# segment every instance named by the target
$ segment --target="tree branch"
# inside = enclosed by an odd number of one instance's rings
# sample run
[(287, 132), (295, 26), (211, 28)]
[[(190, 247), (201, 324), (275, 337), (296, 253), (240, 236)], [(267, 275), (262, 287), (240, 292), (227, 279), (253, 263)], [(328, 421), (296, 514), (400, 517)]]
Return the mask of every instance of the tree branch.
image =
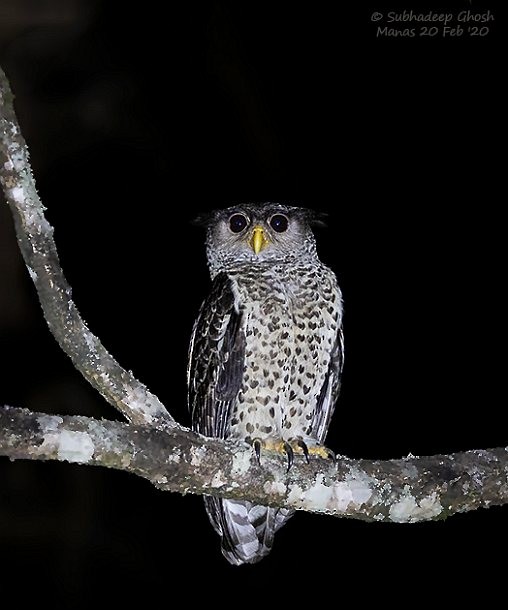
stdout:
[(503, 448), (424, 457), (410, 457), (399, 460), (375, 461), (342, 458), (335, 464), (315, 457), (309, 465), (298, 459), (288, 474), (284, 457), (270, 454), (262, 455), (262, 466), (258, 465), (252, 449), (243, 444), (206, 438), (180, 427), (162, 430), (118, 422), (75, 416), (55, 416), (7, 407), (0, 409), (0, 454), (15, 459), (55, 460), (109, 467), (130, 472), (147, 479), (161, 489), (180, 493), (211, 494), (220, 497), (252, 501), (261, 505), (284, 506), (316, 513), (352, 517), (368, 521), (385, 521), (408, 523), (438, 519), (477, 508), (508, 503), (508, 448)]
[(154, 425), (160, 427), (176, 424), (160, 401), (129, 372), (123, 369), (107, 351), (97, 337), (92, 334), (81, 317), (72, 299), (71, 289), (62, 272), (53, 236), (53, 229), (44, 216), (44, 208), (37, 193), (29, 161), (28, 149), (20, 130), (13, 106), (13, 96), (6, 76), (0, 67), (0, 181), (14, 218), (18, 243), (30, 275), (35, 285), (44, 314), (50, 330), (62, 348), (85, 378), (106, 400), (120, 411), (133, 423)]
[(130, 472), (147, 479), (161, 489), (182, 493), (208, 494), (226, 498), (248, 500), (263, 505), (281, 506), (373, 521), (414, 522), (441, 518), (459, 512), (508, 503), (508, 449), (501, 448), (427, 457), (410, 457), (400, 460), (378, 461), (340, 459), (337, 465), (314, 457), (309, 465), (299, 459), (287, 474), (285, 461), (281, 456), (265, 453), (259, 466), (250, 448), (242, 443), (205, 438), (177, 425), (156, 397), (129, 373), (120, 367), (82, 320), (71, 297), (71, 292), (60, 267), (51, 227), (44, 216), (28, 160), (28, 151), (15, 116), (8, 82), (0, 69), (0, 180), (15, 220), (18, 242), (37, 291), (50, 330), (76, 367), (93, 386), (132, 422), (101, 421), (81, 416), (55, 416), (7, 407), (0, 409), (0, 454), (15, 459), (55, 460), (109, 467)]

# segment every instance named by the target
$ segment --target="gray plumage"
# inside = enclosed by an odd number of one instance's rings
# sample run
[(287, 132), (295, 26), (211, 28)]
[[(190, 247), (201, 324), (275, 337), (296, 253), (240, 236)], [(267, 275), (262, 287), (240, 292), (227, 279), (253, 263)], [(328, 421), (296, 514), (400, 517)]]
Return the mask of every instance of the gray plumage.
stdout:
[[(341, 294), (334, 273), (319, 260), (311, 227), (313, 215), (309, 210), (277, 204), (269, 203), (259, 205), (245, 204), (212, 213), (205, 221), (207, 228), (207, 257), (212, 280), (211, 291), (201, 308), (194, 327), (190, 348), (188, 374), (189, 403), (193, 429), (207, 436), (222, 438), (238, 438), (246, 440), (304, 442), (309, 448), (324, 442), (339, 390), (343, 356)], [(205, 505), (212, 524), (222, 540), (222, 552), (231, 564), (256, 563), (270, 551), (275, 533), (292, 515), (293, 511), (253, 505), (249, 503), (205, 497)]]

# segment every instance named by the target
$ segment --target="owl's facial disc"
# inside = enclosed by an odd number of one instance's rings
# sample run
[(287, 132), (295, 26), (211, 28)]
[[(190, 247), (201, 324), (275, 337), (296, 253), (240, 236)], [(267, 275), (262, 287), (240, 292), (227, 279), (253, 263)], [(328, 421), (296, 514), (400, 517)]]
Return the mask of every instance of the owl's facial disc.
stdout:
[(265, 230), (260, 225), (256, 225), (253, 229), (249, 244), (253, 250), (257, 256), (269, 243), (269, 239), (267, 238)]

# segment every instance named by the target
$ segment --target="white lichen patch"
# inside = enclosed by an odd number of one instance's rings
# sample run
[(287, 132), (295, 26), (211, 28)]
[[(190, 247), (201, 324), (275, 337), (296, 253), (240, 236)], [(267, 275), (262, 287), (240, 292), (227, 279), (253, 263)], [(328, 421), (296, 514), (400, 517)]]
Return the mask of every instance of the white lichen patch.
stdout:
[[(329, 485), (325, 484), (323, 474), (318, 474), (314, 484), (308, 489), (304, 491), (300, 490), (296, 503), (296, 508), (304, 509), (328, 513), (335, 512), (344, 512), (353, 501), (353, 495), (348, 483), (342, 482), (333, 485)], [(294, 489), (288, 496), (294, 498)]]
[(304, 493), (302, 488), (295, 484), (290, 487), (290, 490), (288, 495), (287, 500), (290, 505), (294, 507), (299, 507), (304, 497)]
[(369, 501), (373, 494), (373, 490), (376, 486), (377, 483), (375, 479), (362, 470), (358, 468), (351, 467), (349, 475), (346, 476), (346, 482), (348, 483), (352, 493), (353, 502), (359, 506)]
[(412, 523), (431, 519), (437, 516), (442, 512), (443, 508), (435, 492), (424, 498), (418, 503), (413, 495), (411, 494), (409, 486), (405, 486), (403, 494), (399, 500), (390, 507), (389, 516), (392, 521), (399, 523)]
[(59, 430), (59, 426), (63, 423), (63, 418), (59, 416), (46, 415), (42, 415), (37, 418), (41, 431), (43, 442), (40, 446), (40, 450), (44, 452), (51, 451), (56, 451), (58, 459), (76, 463), (86, 463), (92, 458), (95, 448), (93, 441), (89, 434), (85, 432), (72, 431), (66, 430)]
[(182, 457), (179, 449), (174, 449), (172, 453), (170, 453), (166, 459), (166, 464), (179, 464), (182, 459)]
[(414, 520), (413, 516), (418, 512), (418, 506), (414, 497), (410, 494), (403, 496), (401, 500), (393, 504), (390, 508), (389, 514), (392, 521), (402, 523), (407, 522), (411, 522)]
[(420, 508), (423, 512), (423, 513), (425, 519), (432, 518), (438, 516), (442, 512), (443, 508), (436, 492), (433, 492), (432, 494), (424, 498), (420, 502)]
[(349, 487), (351, 491), (353, 503), (359, 506), (368, 502), (370, 499), (373, 493), (370, 486), (363, 481), (354, 479), (349, 482)]
[(12, 188), (7, 191), (7, 195), (13, 199), (18, 205), (23, 205), (25, 201), (25, 193), (23, 188), (21, 187), (17, 186)]
[(495, 462), (499, 461), (497, 457), (491, 452), (487, 450), (479, 449), (481, 450), (476, 450), (475, 453), (481, 458), (488, 462), (495, 461)]
[(181, 460), (181, 456), (179, 451), (175, 449), (175, 451), (167, 456), (166, 461), (167, 464), (179, 464)]
[(42, 415), (37, 417), (37, 421), (41, 429), (42, 434), (47, 437), (47, 433), (57, 430), (59, 425), (63, 423), (63, 418), (59, 416), (47, 415)]
[(482, 486), (483, 484), (483, 480), (484, 474), (477, 466), (473, 466), (467, 470), (467, 472), (473, 481), (477, 486)]
[(417, 479), (419, 475), (419, 474), (418, 470), (414, 464), (409, 463), (404, 465), (402, 470), (402, 474), (405, 479)]
[(88, 432), (93, 436), (91, 437), (98, 440), (102, 450), (119, 454), (123, 454), (124, 452), (123, 448), (118, 440), (118, 436), (114, 430), (106, 430), (100, 421), (90, 420), (87, 425)]
[(90, 420), (87, 424), (88, 431), (95, 436), (99, 437), (101, 440), (101, 442), (106, 450), (110, 450), (112, 447), (112, 439), (113, 435), (116, 439), (116, 434), (115, 434), (108, 430), (107, 434), (102, 424), (98, 421), (90, 419)]
[(144, 418), (147, 423), (153, 423), (154, 419), (161, 415), (167, 415), (164, 409), (153, 400), (154, 397), (148, 392), (145, 386), (138, 382), (134, 382), (133, 387), (127, 384), (124, 385), (124, 396), (123, 401), (130, 409), (142, 413)]
[(213, 488), (218, 488), (227, 485), (228, 481), (226, 477), (225, 478), (221, 470), (218, 470), (213, 477), (209, 485)]
[(234, 454), (232, 462), (232, 474), (235, 476), (240, 476), (245, 475), (248, 471), (250, 467), (251, 461), (251, 455), (249, 451), (243, 451)]
[(59, 459), (77, 463), (87, 463), (92, 457), (95, 449), (94, 444), (89, 434), (85, 432), (77, 432), (64, 430), (59, 435), (58, 439), (57, 454)]
[(286, 485), (279, 481), (266, 481), (263, 486), (263, 490), (268, 494), (280, 495), (284, 495), (286, 491)]
[(37, 273), (28, 265), (26, 265), (27, 267), (27, 269), (31, 278), (34, 283), (37, 281), (38, 277)]
[[(97, 354), (96, 348), (97, 344), (97, 340), (95, 336), (85, 326), (82, 333), (83, 338), (88, 348), (92, 354), (96, 356)], [(69, 309), (74, 306), (72, 299), (69, 303)]]
[(29, 182), (21, 186), (19, 184), (6, 190), (6, 195), (13, 200), (17, 208), (22, 215), (25, 226), (28, 231), (44, 233), (52, 233), (52, 228), (44, 216), (42, 206), (37, 198), (35, 203), (30, 194), (33, 193), (33, 185)]
[(206, 449), (203, 447), (191, 447), (190, 452), (191, 458), (190, 462), (191, 466), (198, 467), (201, 465), (205, 455), (206, 455)]
[[(318, 509), (320, 508), (324, 510), (330, 505), (333, 500), (334, 494), (334, 487), (324, 484), (324, 476), (320, 473), (316, 478), (315, 482), (303, 495), (302, 507), (312, 509)], [(341, 510), (347, 506), (352, 497), (352, 496), (348, 489), (349, 496), (345, 504), (338, 510)], [(342, 498), (342, 494), (338, 494)]]
[(296, 485), (291, 487), (287, 499), (289, 504), (295, 508), (332, 514), (343, 513), (349, 510), (356, 510), (371, 499), (373, 494), (372, 487), (375, 483), (374, 479), (362, 471), (358, 470), (351, 470), (345, 481), (338, 482), (330, 485), (326, 483), (324, 475), (318, 474), (314, 483), (311, 487), (305, 490)]

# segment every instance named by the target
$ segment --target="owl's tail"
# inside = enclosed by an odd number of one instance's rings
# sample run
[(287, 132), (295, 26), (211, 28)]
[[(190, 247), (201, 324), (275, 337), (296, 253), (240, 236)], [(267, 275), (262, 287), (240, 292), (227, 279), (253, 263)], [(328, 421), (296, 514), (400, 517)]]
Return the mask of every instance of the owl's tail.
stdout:
[(211, 497), (204, 497), (205, 506), (211, 522), (217, 532), (221, 537), (222, 553), (231, 564), (236, 565), (258, 562), (269, 553), (272, 547), (274, 535), (294, 513), (293, 509), (273, 508), (256, 505), (246, 502), (227, 500)]

